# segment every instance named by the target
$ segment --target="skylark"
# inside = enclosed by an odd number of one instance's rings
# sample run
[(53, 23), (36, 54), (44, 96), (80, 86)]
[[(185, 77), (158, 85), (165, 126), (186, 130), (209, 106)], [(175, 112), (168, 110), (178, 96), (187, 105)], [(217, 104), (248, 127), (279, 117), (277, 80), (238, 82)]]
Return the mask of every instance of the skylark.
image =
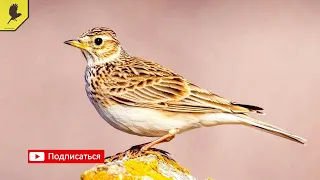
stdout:
[(197, 86), (171, 70), (153, 61), (129, 55), (121, 45), (114, 31), (105, 27), (96, 27), (85, 32), (77, 39), (65, 41), (66, 44), (79, 48), (86, 59), (87, 63), (85, 74), (85, 87), (88, 97), (102, 118), (115, 128), (124, 132), (140, 136), (155, 137), (159, 138), (142, 146), (141, 151), (145, 151), (159, 143), (170, 141), (176, 134), (200, 127), (206, 127), (227, 124), (240, 124), (256, 128), (267, 132), (299, 143), (304, 144), (306, 140), (277, 127), (252, 118), (247, 115), (251, 113), (263, 114), (263, 108), (256, 106), (236, 103), (219, 96)]

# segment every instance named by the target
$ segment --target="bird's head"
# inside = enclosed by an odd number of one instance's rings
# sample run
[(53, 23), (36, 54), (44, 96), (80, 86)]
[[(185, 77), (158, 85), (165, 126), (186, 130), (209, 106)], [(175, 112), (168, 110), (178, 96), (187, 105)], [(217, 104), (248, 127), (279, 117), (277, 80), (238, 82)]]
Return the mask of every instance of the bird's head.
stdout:
[(118, 40), (117, 41), (116, 33), (112, 30), (108, 28), (102, 27), (98, 27), (91, 29), (82, 34), (79, 38), (71, 40), (65, 41), (64, 43), (78, 48), (81, 50), (87, 61), (88, 66), (100, 64), (107, 63), (118, 60), (120, 57), (124, 52)]
[(21, 16), (22, 14), (21, 13), (17, 13), (17, 17)]

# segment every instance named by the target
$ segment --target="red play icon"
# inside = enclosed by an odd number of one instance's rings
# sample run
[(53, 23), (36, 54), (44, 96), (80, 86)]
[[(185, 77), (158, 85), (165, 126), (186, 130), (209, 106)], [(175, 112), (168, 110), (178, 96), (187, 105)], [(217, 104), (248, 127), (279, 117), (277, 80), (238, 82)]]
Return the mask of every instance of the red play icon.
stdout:
[(43, 152), (29, 152), (29, 161), (44, 161), (45, 159), (45, 153)]

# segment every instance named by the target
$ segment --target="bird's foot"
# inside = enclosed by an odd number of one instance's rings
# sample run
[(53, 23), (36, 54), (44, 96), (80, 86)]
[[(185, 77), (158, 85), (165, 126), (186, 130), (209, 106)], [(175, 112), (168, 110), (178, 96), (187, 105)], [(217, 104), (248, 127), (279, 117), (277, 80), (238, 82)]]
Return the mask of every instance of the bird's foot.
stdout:
[(119, 160), (127, 156), (128, 157), (131, 159), (137, 158), (141, 156), (141, 155), (152, 154), (157, 155), (155, 156), (159, 157), (162, 155), (167, 157), (170, 158), (169, 153), (160, 149), (152, 148), (153, 146), (160, 143), (167, 142), (171, 141), (179, 131), (178, 129), (173, 129), (169, 131), (169, 133), (155, 140), (150, 142), (137, 145), (133, 146), (129, 149), (124, 152), (116, 154), (116, 155), (105, 158), (105, 163), (107, 162), (111, 162), (115, 160)]
[(145, 143), (133, 146), (127, 150), (123, 152), (119, 153), (118, 153), (115, 155), (106, 157), (105, 159), (105, 163), (111, 162), (116, 160), (120, 160), (127, 156), (132, 159), (135, 158), (136, 158), (142, 155), (143, 153), (141, 151), (141, 147), (142, 147), (147, 144), (150, 142), (146, 143)]
[(118, 153), (115, 155), (106, 157), (104, 161), (104, 163), (107, 163), (112, 162), (118, 160), (120, 160), (125, 157), (126, 153), (127, 152), (120, 152), (122, 153)]
[(143, 150), (142, 151), (142, 147), (152, 142), (147, 142), (149, 143), (145, 143), (133, 146), (129, 149), (123, 152), (119, 153), (118, 153), (115, 155), (106, 157), (104, 163), (107, 163), (112, 162), (117, 160), (121, 160), (125, 157), (129, 158), (130, 159), (134, 159), (140, 157), (144, 155), (152, 154), (158, 157), (159, 158), (163, 157), (163, 156), (169, 159), (173, 160), (173, 159), (169, 153), (163, 150), (154, 148), (150, 148)]

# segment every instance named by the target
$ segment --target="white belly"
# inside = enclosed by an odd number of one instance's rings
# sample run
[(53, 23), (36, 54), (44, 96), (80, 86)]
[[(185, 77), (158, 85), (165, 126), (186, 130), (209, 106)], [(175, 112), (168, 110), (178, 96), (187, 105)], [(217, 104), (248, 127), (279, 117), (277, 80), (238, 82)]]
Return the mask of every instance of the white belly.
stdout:
[(167, 116), (156, 110), (144, 108), (132, 107), (125, 106), (119, 105), (114, 105), (106, 109), (102, 108), (96, 104), (94, 105), (101, 116), (112, 126), (117, 129), (128, 133), (137, 135), (141, 136), (158, 137), (162, 136), (168, 133), (172, 129), (178, 128), (180, 133), (188, 130), (196, 128), (201, 126), (199, 122), (199, 117), (193, 115), (183, 114), (177, 113), (177, 115), (171, 116)]

